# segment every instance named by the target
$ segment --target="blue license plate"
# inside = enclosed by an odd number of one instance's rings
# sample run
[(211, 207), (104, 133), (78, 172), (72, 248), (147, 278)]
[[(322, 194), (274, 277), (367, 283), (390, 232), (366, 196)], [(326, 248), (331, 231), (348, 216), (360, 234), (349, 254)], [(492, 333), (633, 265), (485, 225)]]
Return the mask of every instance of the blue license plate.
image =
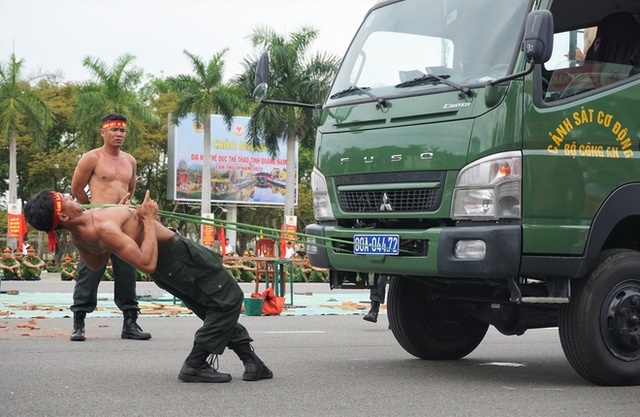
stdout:
[(374, 254), (397, 255), (399, 254), (399, 235), (354, 235), (354, 241), (353, 254)]

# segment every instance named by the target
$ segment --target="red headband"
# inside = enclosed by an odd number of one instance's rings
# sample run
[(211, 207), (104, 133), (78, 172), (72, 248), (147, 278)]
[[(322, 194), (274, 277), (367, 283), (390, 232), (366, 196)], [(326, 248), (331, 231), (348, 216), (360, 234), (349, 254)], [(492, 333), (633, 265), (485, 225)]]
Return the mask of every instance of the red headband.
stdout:
[(117, 127), (126, 127), (126, 122), (121, 120), (108, 120), (110, 121), (106, 121), (102, 124), (102, 128)]
[(49, 247), (49, 251), (53, 252), (55, 248), (55, 244), (58, 243), (57, 235), (54, 230), (58, 227), (59, 217), (62, 211), (63, 201), (62, 195), (57, 192), (52, 192), (51, 197), (53, 201), (54, 209), (53, 218), (52, 223), (51, 230), (47, 231)]

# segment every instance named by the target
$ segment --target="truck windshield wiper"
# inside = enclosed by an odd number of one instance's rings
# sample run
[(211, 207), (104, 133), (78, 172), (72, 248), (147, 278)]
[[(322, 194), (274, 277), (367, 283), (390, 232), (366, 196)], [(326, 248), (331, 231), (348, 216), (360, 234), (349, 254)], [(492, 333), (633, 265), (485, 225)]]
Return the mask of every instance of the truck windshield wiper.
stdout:
[(334, 99), (348, 95), (357, 92), (361, 92), (365, 94), (377, 102), (376, 107), (378, 109), (385, 108), (389, 105), (386, 99), (378, 97), (368, 91), (372, 88), (368, 87), (360, 87), (356, 85), (351, 85), (351, 86), (334, 94), (329, 97), (330, 99)]
[(469, 88), (448, 80), (450, 77), (450, 75), (444, 75), (426, 74), (419, 77), (403, 82), (394, 86), (397, 88), (404, 88), (422, 84), (427, 83), (434, 83), (432, 84), (442, 83), (456, 89), (462, 93), (461, 98), (468, 97), (472, 97), (472, 90)]
[(436, 84), (442, 82), (442, 80), (451, 77), (447, 75), (437, 77), (431, 74), (425, 74), (421, 76), (395, 85), (396, 88), (402, 88), (409, 87), (422, 84), (429, 84), (427, 83)]

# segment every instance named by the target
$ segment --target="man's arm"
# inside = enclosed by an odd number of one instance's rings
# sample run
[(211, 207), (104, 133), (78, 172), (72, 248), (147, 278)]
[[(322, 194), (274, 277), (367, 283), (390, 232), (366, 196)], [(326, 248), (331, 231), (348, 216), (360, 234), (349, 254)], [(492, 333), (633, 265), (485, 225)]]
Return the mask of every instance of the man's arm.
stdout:
[(73, 270), (69, 270), (65, 268), (64, 267), (61, 271), (61, 275), (67, 277), (71, 278), (75, 278), (75, 269)]
[(22, 264), (27, 267), (32, 268), (34, 268), (38, 267), (31, 262), (30, 262), (28, 257), (25, 257), (23, 260)]
[(30, 268), (40, 268), (40, 267), (45, 265), (44, 261), (40, 260), (36, 263), (31, 262), (29, 258), (28, 257), (23, 260), (23, 265), (24, 265)]
[(133, 197), (137, 182), (137, 164), (136, 159), (132, 156), (128, 154), (131, 163), (132, 169), (132, 176), (129, 183), (128, 191), (130, 195), (130, 197)]
[(76, 199), (81, 204), (89, 204), (90, 200), (85, 190), (86, 186), (88, 185), (96, 163), (96, 153), (92, 151), (83, 156), (80, 160), (74, 172), (72, 180), (72, 193)]

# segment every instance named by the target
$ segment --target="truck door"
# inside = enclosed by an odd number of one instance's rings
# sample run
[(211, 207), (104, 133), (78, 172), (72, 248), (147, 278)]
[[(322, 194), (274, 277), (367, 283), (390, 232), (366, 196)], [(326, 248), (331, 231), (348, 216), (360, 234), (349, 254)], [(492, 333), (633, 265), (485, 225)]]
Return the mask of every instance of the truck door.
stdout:
[[(640, 120), (637, 116), (637, 98), (640, 93), (640, 69), (636, 50), (640, 44), (640, 26), (630, 14), (617, 14), (603, 18), (598, 27), (588, 26), (578, 30), (556, 32), (554, 40), (554, 53), (552, 59), (543, 66), (536, 69), (531, 77), (530, 94), (526, 94), (523, 151), (523, 250), (525, 254), (574, 255), (583, 255), (594, 217), (601, 208), (606, 198), (622, 185), (640, 180), (640, 169), (635, 161), (639, 143)], [(556, 18), (556, 28), (562, 30), (562, 22)]]

